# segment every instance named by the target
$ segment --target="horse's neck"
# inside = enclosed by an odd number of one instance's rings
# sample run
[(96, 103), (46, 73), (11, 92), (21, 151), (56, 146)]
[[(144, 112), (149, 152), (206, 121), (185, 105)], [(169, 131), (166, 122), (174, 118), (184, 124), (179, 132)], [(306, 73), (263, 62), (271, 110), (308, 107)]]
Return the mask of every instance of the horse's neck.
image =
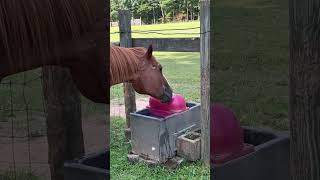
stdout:
[(139, 58), (135, 52), (131, 49), (127, 48), (123, 48), (112, 46), (110, 48), (110, 61), (111, 59), (110, 68), (110, 74), (111, 76), (110, 80), (111, 82), (111, 86), (117, 84), (125, 82), (129, 82), (135, 79), (138, 75), (139, 66), (140, 62)]

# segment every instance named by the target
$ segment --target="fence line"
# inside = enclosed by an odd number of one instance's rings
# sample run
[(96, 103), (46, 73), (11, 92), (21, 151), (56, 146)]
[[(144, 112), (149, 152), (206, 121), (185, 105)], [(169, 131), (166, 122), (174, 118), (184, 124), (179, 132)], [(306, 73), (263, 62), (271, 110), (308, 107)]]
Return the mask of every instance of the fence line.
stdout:
[[(193, 27), (191, 28), (185, 28), (181, 29), (181, 28), (174, 29), (170, 28), (172, 29), (167, 29), (151, 30), (144, 30), (132, 31), (126, 32), (122, 31), (112, 32), (109, 34), (118, 34), (123, 33), (140, 34), (161, 34), (166, 35), (169, 33), (160, 33), (166, 31), (181, 31), (194, 30), (199, 29), (200, 31), (200, 27)], [(210, 32), (211, 31), (206, 31), (208, 32), (190, 33), (188, 31), (188, 34), (201, 34)], [(172, 35), (178, 34), (176, 35), (182, 34), (186, 34), (182, 32), (171, 33), (171, 32), (170, 33)]]

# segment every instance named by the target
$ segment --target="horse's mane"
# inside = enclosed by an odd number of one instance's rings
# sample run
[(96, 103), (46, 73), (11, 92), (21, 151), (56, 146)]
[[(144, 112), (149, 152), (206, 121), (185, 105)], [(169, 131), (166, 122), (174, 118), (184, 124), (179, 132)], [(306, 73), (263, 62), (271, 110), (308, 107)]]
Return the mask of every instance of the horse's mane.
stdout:
[(54, 55), (53, 49), (57, 47), (64, 41), (76, 39), (83, 33), (89, 31), (96, 19), (95, 8), (94, 1), (86, 0), (0, 0), (0, 58), (3, 57), (11, 59), (19, 59), (26, 58), (32, 54), (32, 56), (43, 56)]
[(129, 79), (134, 78), (133, 77), (139, 69), (139, 65), (142, 61), (144, 57), (147, 50), (144, 48), (136, 47), (138, 48), (127, 48), (119, 47), (112, 45), (110, 45), (110, 79), (111, 85), (117, 84), (125, 81)]

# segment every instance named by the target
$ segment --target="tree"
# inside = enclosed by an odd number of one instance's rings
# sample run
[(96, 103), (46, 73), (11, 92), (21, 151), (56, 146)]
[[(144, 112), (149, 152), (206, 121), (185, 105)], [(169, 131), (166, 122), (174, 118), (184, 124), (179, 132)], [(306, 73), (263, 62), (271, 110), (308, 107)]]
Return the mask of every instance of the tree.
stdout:
[(159, 0), (158, 3), (159, 1), (160, 10), (161, 8), (162, 19), (162, 23), (165, 23), (166, 21), (165, 7), (163, 6), (165, 6), (164, 3), (165, 0)]
[(190, 13), (191, 19), (195, 19), (197, 13), (199, 15), (199, 0), (111, 0), (111, 10), (110, 17), (112, 21), (118, 21), (118, 11), (121, 9), (126, 10), (130, 10), (132, 13), (132, 17), (137, 18), (142, 17), (144, 23), (155, 23), (160, 17), (163, 23), (167, 21), (172, 21), (176, 19), (180, 16), (186, 16), (182, 14), (187, 14), (188, 18)]
[(198, 16), (198, 15), (200, 11), (200, 1), (198, 0), (189, 0), (190, 6), (191, 16), (191, 20), (195, 20), (195, 17)]
[(320, 45), (319, 41), (320, 33), (320, 5), (318, 0), (308, 0), (304, 1), (296, 0), (290, 0), (289, 5), (289, 32), (290, 54), (289, 68), (290, 82), (290, 95), (289, 112), (291, 136), (291, 151), (291, 171), (293, 180), (320, 180), (320, 92)]
[(152, 15), (153, 19), (153, 24), (157, 23), (156, 22), (156, 9), (159, 9), (159, 3), (158, 5), (157, 0), (149, 0), (149, 2), (152, 8), (152, 12), (153, 16)]
[(124, 1), (122, 0), (111, 0), (111, 8), (110, 17), (111, 21), (115, 21), (114, 22), (118, 20), (118, 12), (120, 9), (124, 9), (125, 7)]
[(146, 22), (150, 23), (152, 20), (152, 6), (149, 5), (151, 4), (144, 2), (140, 4), (136, 10), (136, 14), (139, 15), (140, 18), (141, 16), (144, 21), (145, 22)]

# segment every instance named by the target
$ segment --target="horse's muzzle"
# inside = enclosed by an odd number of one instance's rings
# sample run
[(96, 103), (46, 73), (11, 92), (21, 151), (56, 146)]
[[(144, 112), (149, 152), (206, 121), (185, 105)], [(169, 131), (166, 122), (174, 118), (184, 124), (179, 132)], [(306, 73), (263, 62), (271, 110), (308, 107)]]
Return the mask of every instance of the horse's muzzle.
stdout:
[(167, 103), (171, 101), (173, 94), (172, 89), (170, 87), (166, 87), (164, 91), (164, 93), (161, 98), (160, 98), (162, 103)]

